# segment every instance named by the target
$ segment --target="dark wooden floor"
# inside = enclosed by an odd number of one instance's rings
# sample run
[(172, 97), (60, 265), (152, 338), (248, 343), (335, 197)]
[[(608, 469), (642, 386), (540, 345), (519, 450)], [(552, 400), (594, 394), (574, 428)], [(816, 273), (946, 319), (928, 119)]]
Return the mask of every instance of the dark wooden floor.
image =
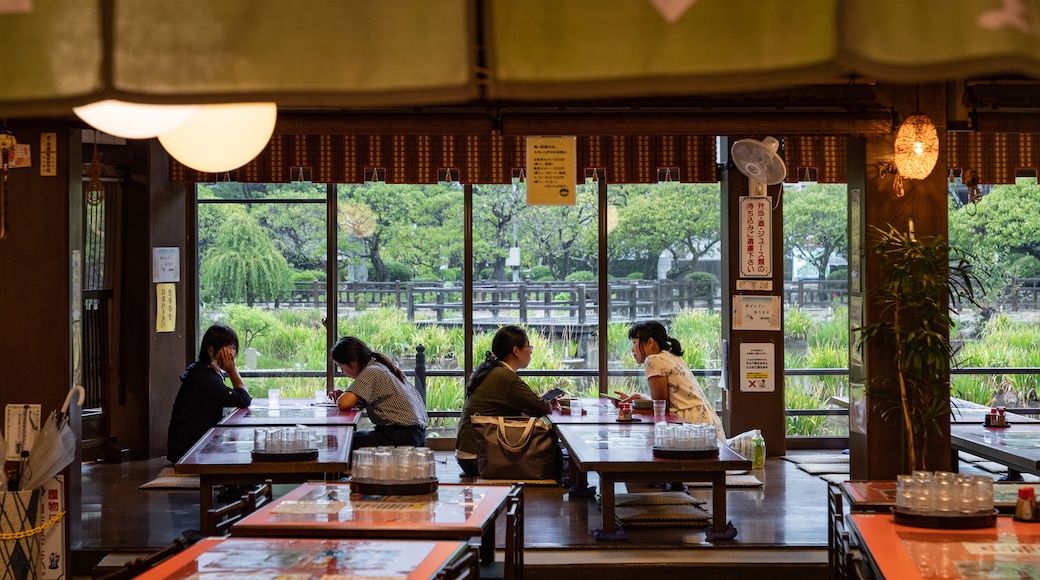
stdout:
[[(826, 578), (826, 482), (797, 469), (793, 463), (779, 459), (769, 459), (765, 471), (766, 485), (759, 489), (735, 488), (728, 489), (728, 517), (740, 531), (733, 541), (707, 543), (703, 528), (687, 527), (651, 528), (627, 528), (627, 541), (597, 542), (588, 531), (601, 526), (600, 513), (595, 499), (571, 500), (561, 487), (528, 487), (525, 493), (525, 575), (529, 578), (587, 578), (630, 567), (653, 571), (656, 580), (687, 575), (692, 571), (711, 572), (714, 578), (743, 578), (769, 569), (768, 578)], [(168, 463), (163, 459), (117, 464), (90, 463), (83, 468), (83, 520), (80, 541), (73, 546), (74, 564), (78, 575), (107, 553), (155, 550), (168, 545), (184, 531), (199, 529), (198, 490), (141, 490), (137, 487), (153, 478)], [(440, 481), (460, 482), (457, 465), (450, 453), (438, 452)], [(689, 493), (710, 502), (709, 491), (694, 489)], [(277, 486), (276, 494), (290, 488)], [(498, 535), (501, 549), (503, 530)], [(620, 483), (617, 492), (625, 491)]]

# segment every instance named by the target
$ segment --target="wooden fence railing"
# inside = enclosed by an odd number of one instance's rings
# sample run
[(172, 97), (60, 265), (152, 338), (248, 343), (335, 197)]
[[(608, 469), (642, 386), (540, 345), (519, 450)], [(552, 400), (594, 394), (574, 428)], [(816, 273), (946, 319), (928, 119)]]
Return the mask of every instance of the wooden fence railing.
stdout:
[[(473, 309), (496, 317), (507, 312), (514, 318), (518, 312), (521, 323), (536, 319), (565, 318), (582, 325), (598, 315), (598, 282), (547, 281), (543, 282), (483, 282), (474, 286)], [(387, 305), (407, 310), (409, 320), (430, 319), (441, 321), (461, 317), (463, 286), (422, 282), (340, 282), (337, 287), (335, 299), (341, 307), (354, 309)], [(609, 283), (611, 318), (618, 320), (635, 320), (670, 316), (685, 308), (717, 309), (721, 303), (718, 284), (705, 285), (686, 280), (656, 280), (652, 281), (615, 281)], [(797, 280), (784, 282), (784, 304), (809, 308), (823, 308), (835, 303), (847, 304), (847, 283), (843, 280)], [(1005, 294), (1007, 303), (1012, 310), (1040, 310), (1040, 278), (1013, 278)], [(276, 306), (305, 307), (324, 307), (327, 299), (325, 282), (295, 283), (286, 301), (280, 301)]]

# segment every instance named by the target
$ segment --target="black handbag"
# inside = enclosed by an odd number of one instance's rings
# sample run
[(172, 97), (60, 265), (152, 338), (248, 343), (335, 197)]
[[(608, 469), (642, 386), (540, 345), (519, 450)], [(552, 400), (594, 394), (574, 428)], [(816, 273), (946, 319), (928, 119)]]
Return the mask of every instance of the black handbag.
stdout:
[(471, 419), (477, 448), (477, 465), (479, 476), (486, 479), (537, 480), (556, 479), (562, 467), (562, 454), (554, 430), (540, 418), (488, 416), (473, 415)]

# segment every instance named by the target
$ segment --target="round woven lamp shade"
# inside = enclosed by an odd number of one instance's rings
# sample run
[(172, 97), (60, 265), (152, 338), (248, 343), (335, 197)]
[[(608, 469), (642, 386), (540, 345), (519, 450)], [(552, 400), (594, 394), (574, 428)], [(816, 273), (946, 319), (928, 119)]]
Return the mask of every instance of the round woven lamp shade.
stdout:
[(924, 179), (931, 173), (936, 164), (938, 156), (938, 136), (936, 128), (930, 119), (925, 115), (917, 114), (909, 117), (902, 123), (897, 133), (894, 146), (895, 164), (901, 177), (912, 179)]

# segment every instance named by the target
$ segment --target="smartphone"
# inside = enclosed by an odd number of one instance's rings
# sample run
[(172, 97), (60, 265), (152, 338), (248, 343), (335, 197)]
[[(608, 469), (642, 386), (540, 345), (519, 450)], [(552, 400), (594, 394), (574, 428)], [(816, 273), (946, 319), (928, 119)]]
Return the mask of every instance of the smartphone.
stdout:
[(617, 394), (607, 393), (603, 393), (600, 395), (604, 398), (616, 401), (621, 401), (624, 397), (624, 396)]
[(554, 388), (542, 396), (542, 398), (547, 401), (551, 401), (556, 398), (566, 393), (564, 390), (559, 388)]

